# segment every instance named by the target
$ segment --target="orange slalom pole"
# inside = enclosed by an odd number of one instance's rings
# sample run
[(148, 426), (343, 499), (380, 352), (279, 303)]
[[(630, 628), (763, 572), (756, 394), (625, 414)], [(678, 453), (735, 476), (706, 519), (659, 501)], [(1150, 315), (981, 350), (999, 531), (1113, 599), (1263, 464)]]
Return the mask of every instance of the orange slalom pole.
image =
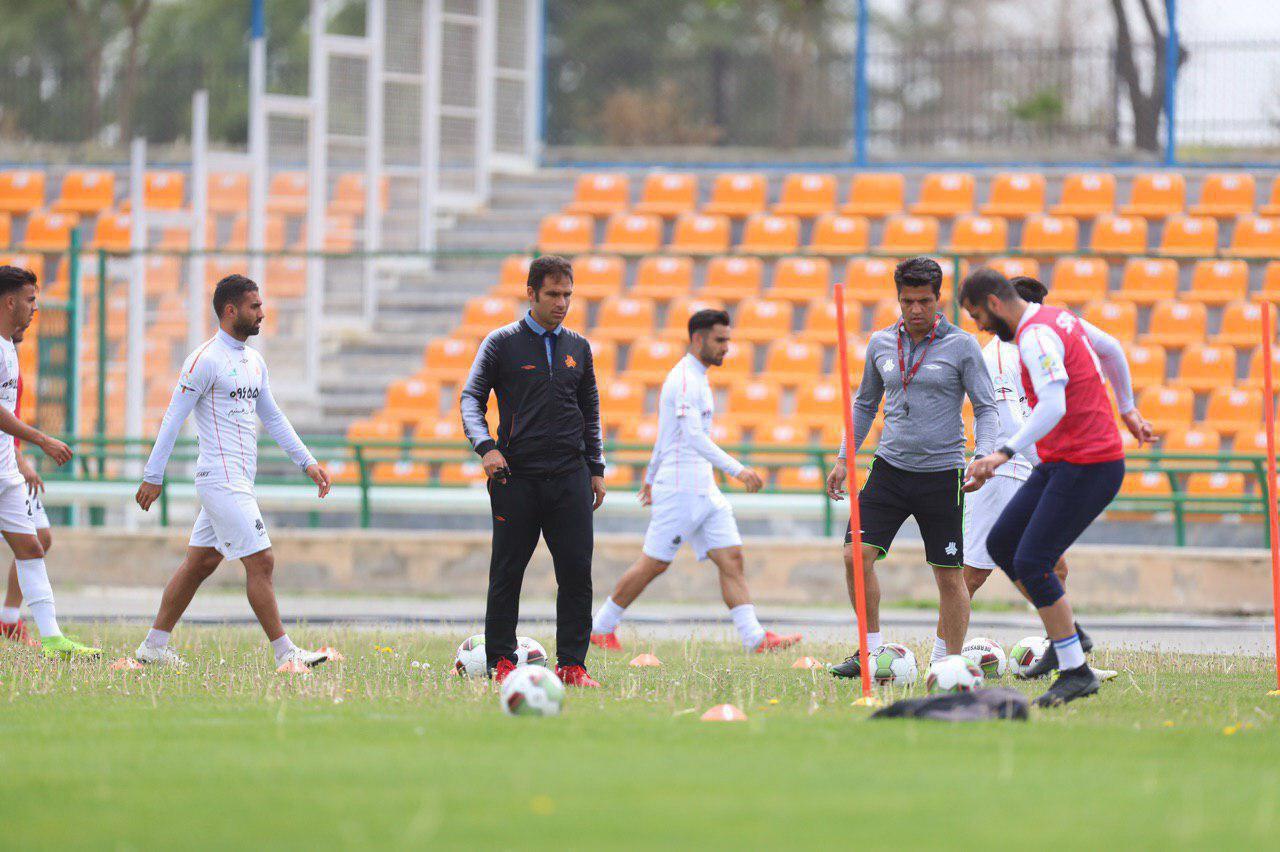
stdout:
[[(852, 558), (854, 570), (855, 607), (858, 626), (861, 675), (863, 698), (871, 699), (871, 681), (866, 620), (866, 598), (858, 497), (858, 477), (853, 442), (854, 434), (844, 295), (844, 283), (838, 282), (834, 286), (836, 308), (838, 361), (841, 378), (842, 406), (846, 439), (847, 468), (848, 472), (847, 483), (852, 539)], [(1277, 592), (1280, 596), (1280, 585)]]
[(1262, 346), (1264, 393), (1264, 416), (1267, 452), (1267, 472), (1268, 480), (1264, 492), (1267, 496), (1273, 587), (1273, 618), (1275, 622), (1275, 640), (1277, 679), (1277, 692), (1280, 692), (1280, 537), (1280, 523), (1277, 516), (1277, 462), (1275, 408), (1275, 394), (1272, 355), (1273, 344), (1272, 309), (1270, 303), (1262, 302)]

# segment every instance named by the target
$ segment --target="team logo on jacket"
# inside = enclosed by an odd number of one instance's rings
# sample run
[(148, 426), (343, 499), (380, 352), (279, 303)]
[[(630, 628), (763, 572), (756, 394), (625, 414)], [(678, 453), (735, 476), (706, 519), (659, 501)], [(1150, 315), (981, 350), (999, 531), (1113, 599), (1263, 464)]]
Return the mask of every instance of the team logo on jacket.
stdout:
[(574, 368), (578, 365), (576, 361), (572, 355), (565, 355), (565, 366), (568, 368)]
[(536, 369), (536, 365), (532, 364), (525, 364), (527, 365), (522, 365), (522, 369), (527, 371)]

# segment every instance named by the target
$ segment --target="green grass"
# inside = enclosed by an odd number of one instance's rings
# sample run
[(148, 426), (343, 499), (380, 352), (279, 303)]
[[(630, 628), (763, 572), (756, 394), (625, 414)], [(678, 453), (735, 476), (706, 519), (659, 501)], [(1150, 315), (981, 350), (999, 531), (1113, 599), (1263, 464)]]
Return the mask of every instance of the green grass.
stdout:
[[(193, 665), (186, 671), (112, 671), (104, 664), (47, 662), (11, 645), (0, 650), (0, 787), (8, 848), (416, 847), (475, 848), (720, 848), (1034, 846), (1066, 847), (1259, 846), (1273, 842), (1280, 823), (1280, 699), (1270, 698), (1271, 660), (1099, 652), (1094, 663), (1125, 671), (1094, 699), (1036, 714), (1030, 722), (957, 725), (914, 721), (867, 721), (853, 684), (789, 667), (795, 656), (746, 657), (728, 644), (659, 642), (632, 650), (653, 650), (666, 664), (661, 669), (630, 669), (630, 655), (592, 654), (591, 667), (606, 689), (570, 692), (562, 717), (545, 719), (505, 717), (490, 683), (460, 680), (449, 670), (456, 641), (409, 631), (299, 629), (295, 639), (338, 646), (348, 658), (306, 677), (275, 674), (260, 634), (250, 628), (182, 628), (175, 637)], [(78, 632), (118, 656), (137, 641), (139, 630), (99, 625)], [(728, 700), (750, 716), (745, 724), (703, 723), (701, 711)], [(839, 654), (833, 646), (809, 646), (804, 651), (829, 661)]]

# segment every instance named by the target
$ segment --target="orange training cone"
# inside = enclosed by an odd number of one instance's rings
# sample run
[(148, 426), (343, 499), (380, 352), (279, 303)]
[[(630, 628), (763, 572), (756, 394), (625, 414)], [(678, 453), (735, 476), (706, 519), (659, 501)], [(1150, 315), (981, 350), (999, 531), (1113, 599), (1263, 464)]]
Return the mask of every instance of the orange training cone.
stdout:
[(143, 668), (143, 665), (134, 658), (123, 657), (114, 661), (110, 665), (110, 669), (118, 671), (123, 670), (137, 670)]
[(730, 704), (720, 704), (711, 708), (701, 716), (701, 721), (734, 722), (746, 721), (747, 718), (743, 711), (734, 705)]
[(327, 655), (328, 661), (337, 662), (341, 662), (345, 661), (345, 656), (335, 648), (331, 646), (325, 646), (318, 649), (318, 653), (321, 653)]
[(278, 673), (310, 675), (311, 671), (303, 662), (297, 660), (291, 660), (279, 666), (276, 670)]
[(649, 653), (642, 653), (630, 661), (629, 665), (633, 667), (658, 667), (662, 665), (661, 661), (654, 655)]
[(810, 656), (801, 656), (790, 666), (794, 669), (815, 669), (824, 667), (821, 662)]

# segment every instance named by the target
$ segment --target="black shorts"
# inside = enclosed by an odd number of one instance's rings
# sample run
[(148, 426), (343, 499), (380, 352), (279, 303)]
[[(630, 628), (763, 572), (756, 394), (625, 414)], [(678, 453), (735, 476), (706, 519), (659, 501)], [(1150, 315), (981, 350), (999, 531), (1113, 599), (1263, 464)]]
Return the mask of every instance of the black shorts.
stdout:
[[(878, 457), (873, 459), (866, 481), (858, 494), (863, 543), (876, 547), (885, 555), (908, 516), (915, 516), (924, 544), (927, 562), (936, 567), (960, 567), (963, 563), (963, 470), (958, 468), (931, 472), (913, 472), (896, 468)], [(852, 543), (851, 532), (847, 530), (845, 543)]]

